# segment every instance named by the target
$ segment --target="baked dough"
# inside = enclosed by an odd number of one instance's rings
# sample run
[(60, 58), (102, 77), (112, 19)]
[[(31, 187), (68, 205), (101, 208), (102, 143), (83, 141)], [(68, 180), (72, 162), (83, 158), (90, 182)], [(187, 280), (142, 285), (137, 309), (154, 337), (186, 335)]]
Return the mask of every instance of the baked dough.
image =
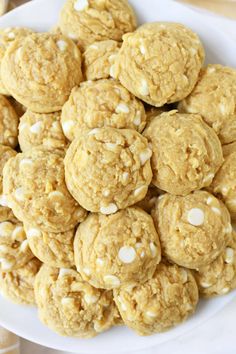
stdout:
[(96, 289), (87, 283), (83, 281), (79, 273), (72, 269), (67, 269), (63, 268), (59, 269), (43, 265), (36, 278), (35, 283), (35, 295), (39, 313), (40, 320), (51, 329), (59, 334), (66, 336), (71, 336), (83, 338), (91, 338), (108, 329), (116, 322), (119, 315), (113, 300), (112, 292), (99, 289)]
[(180, 103), (179, 108), (182, 111), (192, 113), (197, 113), (201, 114), (206, 123), (212, 127), (218, 135), (222, 143), (223, 144), (227, 144), (236, 140), (236, 69), (227, 67), (217, 64), (211, 64), (201, 70), (199, 79), (194, 89), (188, 97)]
[(45, 148), (45, 149), (53, 151), (56, 149), (65, 149), (67, 145), (67, 141), (62, 130), (60, 121), (61, 113), (57, 112), (48, 114), (43, 114), (31, 112), (30, 110), (27, 110), (25, 114), (21, 117), (19, 127), (19, 134), (18, 138), (20, 147), (23, 152), (31, 149), (35, 147)]
[(232, 231), (229, 212), (222, 202), (206, 191), (196, 191), (184, 197), (167, 194), (160, 197), (157, 201), (155, 207), (152, 211), (152, 215), (158, 232), (160, 236), (161, 245), (163, 253), (170, 261), (184, 267), (194, 269), (207, 265), (214, 261), (224, 249), (228, 240), (231, 235)]
[(133, 33), (129, 33), (123, 36), (123, 43), (115, 62), (114, 73), (114, 77), (118, 78), (125, 87), (132, 93), (147, 103), (157, 107), (161, 107), (166, 103), (171, 103), (179, 101), (189, 95), (197, 81), (199, 73), (204, 60), (204, 50), (198, 36), (193, 32), (182, 24), (162, 22), (144, 24)]
[(114, 290), (114, 298), (119, 310), (124, 323), (140, 335), (150, 335), (159, 332), (163, 332), (184, 321), (195, 311), (198, 300), (198, 290), (195, 279), (189, 270), (177, 266), (166, 263), (160, 263), (157, 267), (153, 277), (143, 284), (139, 284), (131, 283), (126, 286)]
[(72, 88), (77, 85), (82, 81), (81, 63), (81, 55), (79, 50), (72, 40), (59, 34), (42, 33), (38, 34), (31, 34), (26, 37), (16, 39), (8, 48), (1, 63), (1, 75), (3, 82), (7, 89), (14, 98), (28, 108), (33, 111), (41, 113), (47, 113), (59, 111), (69, 96)]
[(236, 235), (234, 231), (231, 237), (227, 244), (227, 246), (221, 254), (217, 257), (215, 261), (206, 266), (199, 268), (194, 274), (196, 280), (199, 288), (200, 295), (204, 297), (210, 297), (218, 295), (223, 295), (227, 293), (232, 289), (236, 288)]
[(59, 268), (63, 267), (68, 268), (74, 266), (74, 254), (73, 245), (75, 230), (71, 230), (64, 232), (58, 233), (46, 232), (42, 230), (27, 223), (25, 223), (24, 226), (29, 244), (30, 248), (34, 255), (44, 263), (50, 266)]
[(77, 230), (74, 243), (75, 261), (78, 272), (82, 275), (83, 279), (97, 288), (111, 289), (128, 284), (133, 281), (142, 283), (151, 278), (156, 268), (161, 259), (161, 252), (158, 234), (157, 233), (151, 216), (139, 208), (130, 207), (108, 216), (100, 214), (90, 214), (86, 220), (80, 224)]
[(20, 222), (14, 223), (11, 221), (0, 222), (0, 271), (10, 272), (23, 266), (28, 263), (28, 261), (34, 257), (30, 249), (23, 226)]
[(101, 41), (109, 39), (120, 41), (124, 33), (131, 32), (136, 28), (136, 18), (133, 10), (126, 0), (67, 0), (60, 14), (59, 26), (62, 33), (72, 39), (78, 41), (79, 46), (83, 51), (89, 45), (96, 41)]
[(86, 80), (91, 80), (106, 79), (113, 76), (114, 64), (115, 60), (121, 45), (121, 43), (113, 40), (107, 40), (99, 42), (95, 42), (89, 46), (88, 46), (86, 50), (83, 54), (83, 73)]
[(3, 191), (10, 203), (13, 211), (19, 220), (30, 223), (33, 226), (38, 227), (47, 232), (63, 232), (72, 229), (77, 224), (84, 219), (86, 212), (70, 195), (66, 187), (64, 177), (63, 154), (55, 151), (54, 153), (43, 150), (33, 149), (24, 153), (18, 154), (15, 157), (8, 161), (4, 168), (3, 175)]
[(17, 134), (18, 136), (18, 116), (14, 109), (11, 105), (9, 101), (2, 95), (0, 95), (0, 144), (1, 144), (15, 148), (18, 143)]
[(153, 176), (152, 183), (161, 189), (175, 195), (186, 195), (193, 191), (210, 185), (213, 179), (215, 174), (223, 162), (222, 150), (220, 142), (213, 129), (206, 124), (198, 114), (182, 114), (172, 109), (172, 111), (164, 113), (152, 119), (143, 134), (148, 139), (152, 146), (153, 153), (151, 161)]
[(6, 272), (0, 271), (0, 291), (3, 296), (7, 298), (13, 302), (18, 304), (35, 305), (34, 286), (35, 277), (41, 267), (41, 263), (38, 259), (34, 258), (22, 267), (18, 269), (11, 272)]
[(152, 178), (152, 173), (150, 165), (150, 159), (152, 152), (149, 147), (146, 139), (134, 130), (126, 129), (103, 128), (97, 129), (97, 128), (84, 134), (79, 138), (74, 140), (67, 151), (65, 159), (65, 174), (67, 187), (74, 198), (87, 210), (104, 214), (110, 214), (114, 213), (119, 209), (123, 209), (138, 202), (144, 198), (146, 194)]
[(80, 86), (73, 89), (69, 99), (63, 107), (61, 120), (64, 133), (70, 141), (81, 135), (84, 129), (100, 128), (106, 126), (117, 128), (129, 128), (142, 132), (146, 124), (146, 120), (145, 111), (142, 103), (131, 94), (118, 82), (111, 79), (112, 80), (100, 80), (93, 82), (83, 82)]

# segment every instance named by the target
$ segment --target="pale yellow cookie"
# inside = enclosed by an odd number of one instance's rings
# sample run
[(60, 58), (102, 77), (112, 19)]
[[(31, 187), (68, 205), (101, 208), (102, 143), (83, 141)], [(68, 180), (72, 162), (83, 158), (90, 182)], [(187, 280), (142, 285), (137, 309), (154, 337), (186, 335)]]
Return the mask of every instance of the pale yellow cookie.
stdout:
[(111, 79), (109, 79), (90, 82), (83, 82), (80, 86), (73, 89), (69, 99), (63, 107), (61, 121), (64, 133), (68, 139), (72, 141), (75, 137), (80, 136), (83, 130), (86, 129), (101, 128), (105, 126), (116, 128), (129, 128), (142, 132), (146, 124), (146, 118), (143, 104), (131, 94), (118, 82)]
[(153, 151), (151, 162), (153, 174), (153, 179), (152, 183), (161, 189), (172, 194), (181, 195), (186, 195), (193, 191), (210, 185), (213, 179), (215, 174), (223, 162), (222, 148), (219, 140), (214, 130), (207, 125), (198, 114), (182, 114), (174, 110), (169, 112), (163, 113), (152, 120), (143, 133), (151, 144)]
[(176, 102), (186, 97), (192, 90), (197, 81), (198, 76), (204, 60), (204, 50), (198, 36), (193, 32), (182, 24), (163, 22), (157, 22), (155, 23), (148, 23), (138, 28), (135, 32), (127, 34), (123, 36), (123, 43), (118, 55), (115, 63), (114, 74), (129, 91), (144, 101), (154, 106), (158, 107), (162, 106), (166, 103)]
[(153, 210), (152, 213), (156, 228), (160, 237), (161, 245), (164, 256), (170, 261), (184, 267), (194, 269), (210, 264), (218, 257), (225, 247), (228, 240), (231, 235), (232, 231), (229, 212), (222, 202), (206, 191), (196, 191), (184, 197), (166, 194), (159, 197)]
[(95, 42), (89, 46), (88, 46), (86, 50), (83, 54), (83, 73), (86, 80), (91, 80), (106, 79), (113, 76), (114, 65), (115, 59), (117, 55), (121, 45), (121, 43), (113, 40), (106, 40), (99, 42)]
[(34, 255), (44, 263), (50, 266), (59, 268), (62, 267), (70, 267), (74, 266), (74, 252), (73, 245), (75, 230), (71, 230), (64, 232), (58, 233), (46, 232), (37, 227), (32, 226), (28, 223), (24, 223), (24, 227), (29, 244), (30, 248)]
[(0, 271), (0, 291), (3, 296), (7, 298), (13, 302), (18, 304), (35, 305), (34, 286), (35, 277), (39, 270), (41, 266), (41, 262), (36, 258), (34, 258), (22, 267), (18, 269), (11, 272), (6, 272)]
[(200, 113), (207, 124), (208, 123), (215, 131), (223, 144), (227, 144), (236, 140), (236, 69), (222, 66), (217, 64), (211, 64), (201, 70), (199, 79), (194, 89), (188, 97), (180, 103), (179, 108), (182, 111), (192, 113)]
[(4, 84), (12, 96), (19, 102), (31, 110), (40, 113), (47, 113), (59, 111), (69, 96), (72, 88), (77, 85), (82, 81), (81, 63), (81, 55), (79, 50), (72, 40), (60, 34), (38, 33), (40, 34), (31, 34), (26, 37), (17, 39), (8, 47), (1, 64), (1, 76)]
[(83, 279), (97, 288), (111, 289), (128, 284), (133, 281), (142, 283), (151, 278), (155, 270), (156, 266), (161, 261), (161, 251), (159, 239), (151, 216), (139, 208), (130, 207), (108, 216), (100, 214), (90, 214), (85, 221), (80, 224), (77, 230), (74, 243), (75, 261), (78, 272), (82, 275)]
[(114, 298), (123, 320), (126, 325), (140, 335), (149, 335), (167, 330), (186, 320), (190, 315), (194, 313), (198, 302), (198, 290), (196, 282), (193, 276), (189, 270), (177, 266), (166, 263), (160, 263), (157, 267), (153, 277), (143, 284), (130, 283), (129, 285), (114, 290)]
[(56, 149), (65, 149), (67, 145), (67, 141), (62, 129), (60, 121), (61, 113), (57, 112), (48, 114), (35, 113), (29, 110), (27, 110), (25, 114), (21, 117), (19, 127), (19, 134), (18, 138), (20, 147), (23, 152), (31, 149), (37, 147), (44, 148), (52, 151)]
[(79, 47), (83, 50), (85, 50), (87, 46), (96, 41), (101, 41), (109, 39), (120, 41), (124, 33), (131, 32), (136, 28), (136, 18), (133, 10), (126, 0), (67, 0), (60, 14), (59, 27), (63, 34), (74, 40), (78, 41)]
[(200, 268), (193, 273), (198, 284), (200, 295), (204, 297), (212, 297), (218, 295), (223, 295), (227, 293), (232, 289), (236, 288), (236, 233), (233, 231), (232, 236), (228, 242), (226, 247), (222, 253), (217, 257), (215, 261), (206, 266)]
[(116, 322), (119, 317), (118, 312), (113, 301), (113, 295), (111, 291), (96, 289), (84, 281), (79, 273), (72, 269), (55, 268), (43, 265), (36, 278), (35, 283), (35, 295), (39, 313), (39, 317), (42, 322), (52, 330), (61, 335), (85, 338), (91, 338), (108, 329)]
[(2, 95), (0, 95), (0, 144), (1, 144), (15, 148), (18, 143), (17, 134), (18, 136), (18, 116), (16, 112), (8, 100)]
[(20, 222), (16, 223), (10, 221), (0, 222), (0, 271), (10, 272), (23, 266), (28, 263), (28, 261), (34, 257), (34, 256), (30, 249), (23, 226)]
[(63, 154), (60, 152), (50, 152), (43, 150), (33, 149), (24, 153), (18, 154), (15, 157), (8, 161), (4, 168), (3, 175), (3, 190), (7, 197), (14, 213), (20, 220), (40, 228), (46, 232), (63, 232), (72, 229), (77, 224), (84, 219), (86, 212), (72, 197), (67, 189), (65, 182), (64, 175)]
[[(15, 39), (22, 38), (34, 32), (30, 29), (21, 27), (6, 27), (8, 28), (0, 29), (0, 65), (1, 67), (1, 62), (4, 56), (7, 49), (10, 45)], [(7, 95), (9, 95), (9, 93), (2, 81), (1, 76), (1, 72), (0, 74), (0, 94)]]
[(126, 129), (100, 128), (85, 133), (79, 138), (74, 140), (67, 151), (65, 159), (65, 174), (67, 187), (74, 198), (86, 209), (93, 212), (100, 212), (103, 214), (110, 214), (114, 213), (119, 209), (123, 209), (138, 202), (144, 198), (146, 194), (152, 178), (152, 173), (150, 165), (150, 159), (152, 152), (148, 145), (147, 141), (144, 137), (134, 130)]

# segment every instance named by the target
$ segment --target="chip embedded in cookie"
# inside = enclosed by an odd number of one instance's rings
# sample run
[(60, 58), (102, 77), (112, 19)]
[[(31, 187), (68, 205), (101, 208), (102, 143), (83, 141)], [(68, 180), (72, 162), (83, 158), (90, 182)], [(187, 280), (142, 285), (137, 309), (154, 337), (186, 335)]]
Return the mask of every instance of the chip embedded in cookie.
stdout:
[(157, 200), (155, 208), (151, 211), (160, 239), (162, 250), (165, 257), (172, 262), (184, 267), (194, 269), (207, 265), (214, 261), (224, 249), (232, 232), (230, 217), (228, 210), (222, 202), (206, 191), (196, 191), (184, 197), (167, 194), (162, 196)]
[(152, 178), (152, 173), (150, 165), (150, 159), (152, 152), (148, 145), (147, 139), (134, 130), (126, 129), (103, 128), (97, 129), (86, 132), (79, 138), (74, 140), (67, 151), (65, 159), (65, 174), (67, 187), (72, 195), (78, 202), (82, 206), (88, 211), (97, 212), (104, 214), (110, 214), (134, 204), (144, 198), (146, 194)]
[(161, 251), (159, 239), (151, 216), (139, 208), (130, 207), (111, 215), (106, 216), (101, 214), (90, 214), (86, 220), (80, 224), (77, 230), (74, 243), (75, 261), (77, 269), (85, 280), (97, 288), (111, 289), (128, 284), (133, 281), (142, 283), (151, 278), (157, 266), (161, 259)]

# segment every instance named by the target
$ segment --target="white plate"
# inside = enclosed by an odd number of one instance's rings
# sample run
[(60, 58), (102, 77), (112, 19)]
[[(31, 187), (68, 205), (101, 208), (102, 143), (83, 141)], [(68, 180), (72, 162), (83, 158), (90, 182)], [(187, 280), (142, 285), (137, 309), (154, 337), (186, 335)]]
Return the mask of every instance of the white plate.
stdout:
[[(208, 301), (201, 301), (198, 307), (196, 314), (183, 324), (163, 334), (158, 334), (148, 337), (139, 337), (128, 329), (123, 327), (115, 328), (92, 339), (84, 340), (60, 337), (49, 330), (38, 321), (36, 309), (12, 304), (0, 296), (0, 324), (20, 336), (37, 343), (52, 348), (76, 353), (81, 352), (88, 354), (106, 354), (130, 352), (151, 347), (172, 339), (188, 331), (201, 324), (223, 308), (228, 303), (235, 297), (236, 292), (232, 292), (231, 294)], [(220, 31), (206, 23), (202, 20), (202, 16), (179, 4), (168, 0), (130, 0), (138, 15), (140, 23), (160, 20), (169, 21), (181, 22), (189, 26), (199, 34), (203, 41), (207, 50), (207, 62), (220, 63), (236, 67), (236, 61), (235, 57), (236, 49), (236, 44)], [(17, 26), (27, 26), (37, 30), (45, 31), (54, 26), (57, 20), (59, 12), (64, 0), (36, 0), (11, 12), (0, 19), (0, 27)]]

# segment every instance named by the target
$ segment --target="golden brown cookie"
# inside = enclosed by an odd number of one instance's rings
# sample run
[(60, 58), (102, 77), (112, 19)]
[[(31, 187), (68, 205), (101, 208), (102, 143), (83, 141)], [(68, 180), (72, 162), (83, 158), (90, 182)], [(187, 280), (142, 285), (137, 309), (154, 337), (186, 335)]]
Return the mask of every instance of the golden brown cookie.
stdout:
[(72, 40), (59, 34), (40, 33), (38, 34), (31, 34), (26, 37), (17, 39), (10, 45), (5, 54), (1, 66), (1, 74), (3, 82), (7, 89), (14, 98), (32, 111), (42, 113), (47, 113), (59, 111), (69, 96), (72, 88), (77, 85), (82, 81), (81, 63), (81, 55), (79, 50)]
[(144, 198), (146, 194), (152, 178), (152, 173), (150, 165), (150, 159), (152, 152), (149, 147), (146, 139), (134, 130), (126, 129), (100, 128), (85, 133), (79, 138), (74, 140), (67, 151), (65, 159), (65, 174), (67, 187), (74, 198), (87, 210), (104, 214), (110, 214), (114, 213), (119, 209), (123, 209), (138, 202)]
[(0, 144), (1, 144), (12, 147), (13, 149), (18, 143), (18, 138), (17, 140), (18, 132), (18, 116), (14, 109), (8, 100), (2, 95), (0, 95)]

